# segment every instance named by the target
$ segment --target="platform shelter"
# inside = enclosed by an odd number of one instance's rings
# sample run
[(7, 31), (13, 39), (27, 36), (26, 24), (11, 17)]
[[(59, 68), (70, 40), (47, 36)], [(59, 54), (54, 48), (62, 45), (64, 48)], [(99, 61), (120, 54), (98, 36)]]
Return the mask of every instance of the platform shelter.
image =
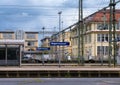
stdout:
[(24, 40), (0, 40), (0, 65), (2, 66), (6, 65), (4, 66), (12, 66), (10, 65), (14, 66), (12, 65), (17, 66), (21, 66), (21, 61), (22, 53), (24, 45)]

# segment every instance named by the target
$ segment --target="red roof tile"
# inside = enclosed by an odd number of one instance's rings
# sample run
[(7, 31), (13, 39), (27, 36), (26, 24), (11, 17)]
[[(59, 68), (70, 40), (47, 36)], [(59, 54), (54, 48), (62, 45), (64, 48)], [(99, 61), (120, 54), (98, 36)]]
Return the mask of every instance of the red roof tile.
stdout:
[[(103, 19), (102, 19), (104, 15), (104, 11), (99, 11), (89, 16), (84, 19), (86, 23), (87, 22), (91, 22), (89, 21), (94, 22), (103, 22)], [(115, 19), (117, 22), (120, 18), (120, 8), (118, 11), (118, 8), (115, 12)], [(110, 10), (106, 10), (105, 14), (106, 18), (106, 21), (109, 22), (110, 18)]]

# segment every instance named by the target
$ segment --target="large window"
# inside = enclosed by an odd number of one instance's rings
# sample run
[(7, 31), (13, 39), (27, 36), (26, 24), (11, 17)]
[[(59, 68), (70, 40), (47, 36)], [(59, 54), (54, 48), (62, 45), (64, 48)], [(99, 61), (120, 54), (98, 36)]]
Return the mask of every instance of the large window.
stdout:
[(97, 41), (100, 42), (108, 42), (108, 34), (97, 34)]
[(104, 55), (108, 55), (109, 50), (107, 49), (110, 47), (106, 46), (97, 46), (97, 55), (102, 55), (100, 54)]
[(12, 39), (12, 34), (10, 33), (3, 33), (3, 39)]
[(7, 59), (10, 60), (17, 60), (19, 57), (19, 50), (15, 48), (8, 48), (7, 51)]
[(35, 34), (27, 34), (27, 39), (35, 39)]

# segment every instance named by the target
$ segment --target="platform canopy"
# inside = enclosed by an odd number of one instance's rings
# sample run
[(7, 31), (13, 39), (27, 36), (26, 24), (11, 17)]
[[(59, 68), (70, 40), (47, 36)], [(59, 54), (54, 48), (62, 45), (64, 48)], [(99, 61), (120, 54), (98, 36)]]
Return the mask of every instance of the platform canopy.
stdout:
[(22, 40), (0, 40), (0, 45), (24, 45), (24, 42), (26, 41)]

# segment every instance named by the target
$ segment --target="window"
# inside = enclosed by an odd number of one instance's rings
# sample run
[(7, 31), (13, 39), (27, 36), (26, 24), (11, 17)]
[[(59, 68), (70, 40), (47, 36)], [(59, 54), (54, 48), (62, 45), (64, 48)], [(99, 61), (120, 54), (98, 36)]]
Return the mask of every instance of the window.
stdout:
[(114, 27), (118, 30), (120, 30), (120, 17), (118, 20), (118, 23), (115, 24), (116, 27)]
[(109, 24), (105, 23), (107, 24), (99, 24), (101, 23), (97, 24), (97, 29), (100, 30), (108, 30)]
[(97, 41), (100, 42), (108, 42), (108, 34), (97, 34)]
[(100, 42), (101, 42), (101, 34), (97, 34), (97, 41)]
[(118, 22), (116, 25), (116, 29), (119, 30), (120, 28), (120, 24)]
[(109, 53), (108, 54), (109, 50), (108, 48), (110, 47), (107, 46), (97, 46), (97, 55), (108, 55)]
[(89, 35), (88, 38), (88, 43), (92, 42), (91, 41), (91, 35)]
[(27, 39), (35, 39), (35, 34), (27, 34)]
[(6, 39), (12, 39), (12, 34), (10, 33), (3, 33), (3, 38)]
[(35, 42), (29, 41), (28, 44), (28, 46), (34, 46), (35, 44)]

